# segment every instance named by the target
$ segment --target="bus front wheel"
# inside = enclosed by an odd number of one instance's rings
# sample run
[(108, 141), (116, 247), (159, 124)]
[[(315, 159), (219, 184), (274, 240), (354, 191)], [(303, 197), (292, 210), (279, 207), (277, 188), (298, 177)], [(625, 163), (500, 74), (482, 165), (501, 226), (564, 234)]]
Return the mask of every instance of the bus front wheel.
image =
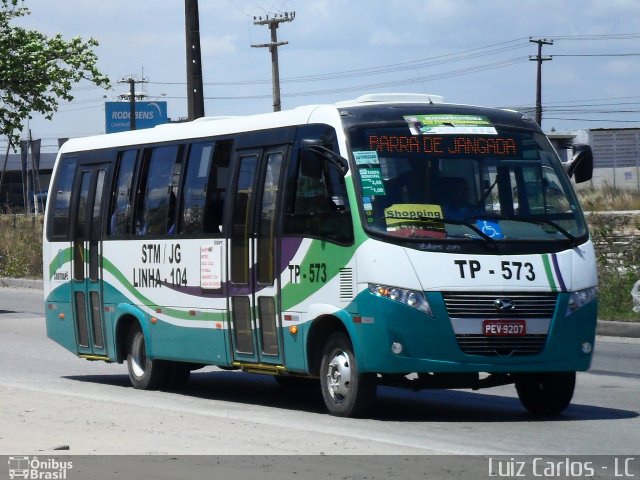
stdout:
[(575, 388), (576, 372), (550, 372), (548, 373), (538, 373), (524, 374), (517, 377), (515, 385), (518, 396), (523, 406), (530, 412), (537, 415), (551, 415), (558, 414), (567, 408), (571, 401)]
[(153, 360), (147, 357), (144, 335), (140, 327), (136, 324), (131, 329), (128, 337), (127, 346), (127, 364), (130, 381), (133, 387), (137, 389), (149, 390), (161, 388), (166, 383), (169, 373), (169, 365), (165, 362), (161, 360)]
[(365, 415), (371, 407), (375, 398), (376, 388), (376, 375), (371, 373), (359, 373), (353, 352), (353, 348), (347, 336), (342, 333), (334, 333), (328, 339), (322, 354), (320, 374), (321, 390), (326, 407), (332, 415), (347, 417), (353, 417)]

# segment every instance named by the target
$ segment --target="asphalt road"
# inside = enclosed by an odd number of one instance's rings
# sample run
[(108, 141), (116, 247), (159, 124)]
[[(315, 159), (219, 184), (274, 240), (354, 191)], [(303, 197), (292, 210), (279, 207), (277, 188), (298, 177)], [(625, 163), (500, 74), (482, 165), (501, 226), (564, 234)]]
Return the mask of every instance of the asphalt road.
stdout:
[(640, 448), (640, 339), (598, 337), (592, 371), (579, 374), (574, 402), (561, 416), (543, 419), (531, 417), (521, 406), (511, 385), (475, 392), (458, 390), (413, 392), (391, 388), (379, 388), (377, 405), (370, 419), (340, 419), (326, 414), (320, 394), (316, 389), (289, 390), (278, 387), (271, 377), (208, 368), (194, 373), (188, 387), (180, 393), (134, 390), (129, 384), (125, 366), (81, 360), (46, 338), (40, 291), (0, 287), (0, 455), (51, 454), (57, 446), (72, 454), (171, 454), (327, 455), (350, 454), (364, 455), (465, 454), (494, 455), (638, 455)]

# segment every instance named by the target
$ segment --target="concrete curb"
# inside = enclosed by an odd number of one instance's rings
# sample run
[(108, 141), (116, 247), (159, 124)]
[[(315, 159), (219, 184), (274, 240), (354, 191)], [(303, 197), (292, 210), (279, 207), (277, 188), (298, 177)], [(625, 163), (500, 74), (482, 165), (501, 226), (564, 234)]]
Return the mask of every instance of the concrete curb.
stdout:
[(0, 287), (12, 287), (43, 290), (43, 281), (41, 280), (32, 279), (10, 278), (0, 278)]
[[(640, 322), (629, 322), (607, 321), (598, 320), (596, 334), (605, 336), (640, 338)], [(13, 287), (43, 290), (43, 280), (27, 279), (5, 278), (0, 278), (0, 287)]]
[(630, 322), (606, 321), (598, 320), (596, 331), (597, 335), (621, 337), (640, 338), (640, 322)]

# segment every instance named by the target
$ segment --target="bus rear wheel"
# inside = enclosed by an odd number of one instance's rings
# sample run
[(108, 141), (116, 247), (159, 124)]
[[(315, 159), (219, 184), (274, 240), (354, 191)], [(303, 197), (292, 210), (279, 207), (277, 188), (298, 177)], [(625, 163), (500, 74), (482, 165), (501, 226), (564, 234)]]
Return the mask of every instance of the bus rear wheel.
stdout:
[(334, 333), (328, 338), (322, 355), (320, 371), (320, 379), (323, 398), (328, 411), (334, 416), (353, 417), (365, 415), (370, 409), (374, 402), (376, 390), (376, 375), (371, 373), (359, 373), (352, 346), (347, 336), (342, 333)]
[(153, 360), (147, 357), (144, 335), (139, 325), (135, 324), (130, 330), (127, 342), (127, 364), (130, 381), (133, 387), (137, 389), (150, 390), (157, 389), (163, 387), (167, 381), (169, 373), (169, 366), (167, 362), (160, 360)]
[(576, 372), (550, 372), (548, 373), (536, 373), (519, 375), (516, 380), (515, 385), (518, 396), (523, 406), (530, 412), (537, 415), (552, 415), (559, 414), (567, 408), (571, 401), (575, 388)]

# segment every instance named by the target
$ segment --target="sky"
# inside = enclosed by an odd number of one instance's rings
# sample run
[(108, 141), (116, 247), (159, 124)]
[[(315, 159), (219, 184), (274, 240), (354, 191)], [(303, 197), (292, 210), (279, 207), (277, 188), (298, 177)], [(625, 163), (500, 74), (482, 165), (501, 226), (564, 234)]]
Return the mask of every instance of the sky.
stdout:
[[(256, 114), (272, 111), (271, 61), (268, 49), (250, 46), (269, 42), (269, 28), (254, 24), (254, 18), (295, 11), (295, 21), (279, 24), (277, 40), (289, 42), (279, 48), (282, 108), (347, 100), (369, 93), (398, 92), (442, 94), (447, 102), (511, 108), (532, 112), (536, 94), (536, 62), (529, 59), (537, 54), (537, 47), (529, 38), (553, 40), (553, 45), (544, 45), (542, 55), (553, 59), (542, 64), (543, 130), (567, 131), (584, 128), (619, 128), (640, 127), (640, 0), (199, 0), (199, 7), (205, 110), (207, 116)], [(67, 39), (77, 36), (97, 39), (98, 68), (112, 80), (112, 90), (104, 90), (83, 82), (74, 87), (74, 101), (62, 103), (51, 122), (35, 114), (29, 124), (33, 138), (42, 138), (43, 151), (56, 151), (58, 137), (76, 137), (105, 133), (104, 103), (129, 89), (117, 81), (131, 74), (149, 81), (143, 86), (150, 99), (167, 100), (169, 118), (187, 116), (184, 3), (180, 0), (23, 0), (32, 13), (18, 23), (49, 35), (60, 33)]]

